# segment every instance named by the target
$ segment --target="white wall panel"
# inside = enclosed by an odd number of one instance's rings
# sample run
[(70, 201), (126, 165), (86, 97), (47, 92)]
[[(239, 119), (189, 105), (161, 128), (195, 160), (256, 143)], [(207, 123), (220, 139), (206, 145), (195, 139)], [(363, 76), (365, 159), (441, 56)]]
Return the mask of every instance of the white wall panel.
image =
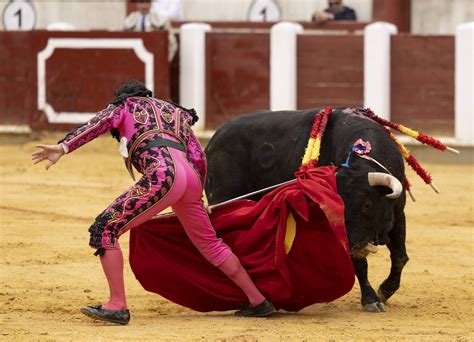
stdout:
[(411, 22), (412, 28), (412, 33), (417, 34), (455, 34), (457, 25), (466, 22), (474, 21), (474, 0), (411, 0), (412, 5)]

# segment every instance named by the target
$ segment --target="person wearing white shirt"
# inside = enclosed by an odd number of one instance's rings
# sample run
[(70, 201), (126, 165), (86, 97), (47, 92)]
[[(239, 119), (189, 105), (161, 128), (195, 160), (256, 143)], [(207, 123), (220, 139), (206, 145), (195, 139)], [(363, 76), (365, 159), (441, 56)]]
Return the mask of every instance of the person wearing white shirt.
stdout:
[(182, 20), (183, 16), (182, 5), (180, 0), (153, 0), (151, 11), (159, 13), (161, 15), (166, 17), (171, 20)]
[(135, 11), (129, 14), (124, 21), (124, 29), (127, 31), (137, 31), (148, 32), (162, 29), (167, 31), (169, 44), (168, 51), (168, 61), (171, 61), (176, 53), (178, 46), (176, 37), (174, 36), (169, 18), (157, 12), (151, 11), (152, 3), (151, 5), (151, 0), (136, 0), (132, 2), (135, 4)]

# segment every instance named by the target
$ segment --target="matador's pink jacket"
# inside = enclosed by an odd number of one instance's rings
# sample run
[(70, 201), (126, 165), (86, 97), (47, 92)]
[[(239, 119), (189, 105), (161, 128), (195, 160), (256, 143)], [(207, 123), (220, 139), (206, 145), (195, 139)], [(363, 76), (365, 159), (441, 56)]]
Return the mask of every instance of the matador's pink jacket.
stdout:
[(106, 132), (114, 128), (118, 129), (121, 137), (127, 137), (128, 158), (127, 162), (133, 164), (138, 171), (142, 174), (145, 163), (140, 157), (147, 143), (159, 137), (165, 138), (169, 135), (175, 138), (185, 146), (187, 159), (200, 175), (202, 186), (205, 182), (206, 170), (206, 159), (200, 143), (191, 130), (192, 116), (186, 111), (168, 102), (150, 97), (130, 97), (120, 106), (110, 105), (95, 116), (85, 124), (76, 128), (65, 136), (66, 137), (58, 142), (64, 144), (68, 153)]

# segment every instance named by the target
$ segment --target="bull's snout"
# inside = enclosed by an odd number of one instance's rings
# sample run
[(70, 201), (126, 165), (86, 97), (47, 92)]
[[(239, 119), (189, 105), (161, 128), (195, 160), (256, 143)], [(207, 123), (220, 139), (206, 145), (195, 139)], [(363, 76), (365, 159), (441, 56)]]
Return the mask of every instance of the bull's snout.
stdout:
[(366, 246), (360, 247), (356, 247), (351, 249), (351, 256), (356, 259), (360, 259), (365, 258), (370, 254), (374, 254), (377, 253), (378, 249), (375, 245), (370, 242), (365, 245)]

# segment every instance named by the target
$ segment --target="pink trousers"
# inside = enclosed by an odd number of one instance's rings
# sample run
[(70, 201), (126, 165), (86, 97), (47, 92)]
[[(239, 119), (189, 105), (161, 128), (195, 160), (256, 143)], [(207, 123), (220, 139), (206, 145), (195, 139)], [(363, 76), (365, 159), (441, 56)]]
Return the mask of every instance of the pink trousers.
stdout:
[[(120, 248), (117, 240), (120, 235), (150, 219), (168, 207), (172, 207), (190, 239), (196, 247), (209, 262), (218, 268), (233, 252), (222, 240), (217, 238), (201, 199), (202, 189), (198, 174), (186, 159), (185, 153), (173, 148), (154, 148), (149, 155), (144, 157), (143, 168), (147, 170), (139, 181), (120, 196), (100, 215), (99, 215), (89, 231), (91, 232), (91, 246), (109, 249), (116, 249)], [(94, 233), (99, 239), (93, 240)], [(92, 242), (100, 240), (100, 245)]]

